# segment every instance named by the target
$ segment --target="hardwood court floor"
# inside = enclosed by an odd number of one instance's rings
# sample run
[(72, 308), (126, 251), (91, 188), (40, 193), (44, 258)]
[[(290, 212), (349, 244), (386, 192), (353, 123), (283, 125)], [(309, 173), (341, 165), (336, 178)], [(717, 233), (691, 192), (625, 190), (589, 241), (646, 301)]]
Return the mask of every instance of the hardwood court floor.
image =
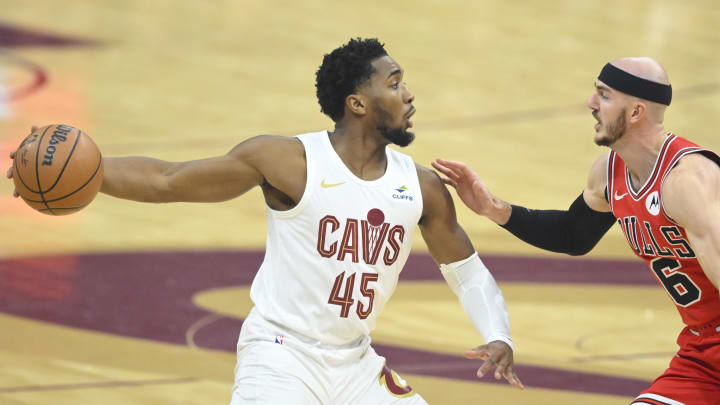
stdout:
[[(666, 128), (716, 151), (720, 84), (720, 9), (714, 1), (516, 1), (277, 2), (223, 1), (218, 2), (39, 0), (28, 3), (0, 0), (0, 167), (9, 167), (8, 153), (15, 149), (32, 124), (66, 123), (87, 130), (106, 156), (146, 155), (169, 160), (186, 160), (221, 154), (249, 136), (266, 133), (289, 135), (331, 127), (314, 98), (314, 74), (324, 54), (354, 36), (378, 36), (406, 71), (406, 81), (415, 94), (417, 141), (405, 150), (423, 165), (438, 156), (467, 161), (499, 197), (536, 208), (565, 208), (581, 192), (591, 161), (607, 151), (592, 144), (593, 121), (585, 104), (601, 66), (613, 58), (634, 55), (655, 56), (668, 70), (676, 94), (666, 117)], [(101, 197), (79, 214), (54, 219), (36, 213), (11, 196), (11, 182), (0, 182), (0, 404), (227, 403), (234, 364), (233, 344), (240, 320), (248, 311), (247, 289), (265, 240), (263, 205), (259, 191), (222, 204), (147, 205)], [(458, 355), (481, 341), (427, 259), (422, 239), (416, 234), (417, 257), (404, 269), (403, 280), (372, 338), (406, 379), (433, 404), (623, 404), (665, 368), (674, 351), (680, 320), (666, 295), (630, 253), (622, 234), (614, 228), (586, 259), (567, 259), (528, 247), (494, 225), (458, 205), (458, 216), (480, 253), (488, 259), (506, 295), (518, 348), (516, 360), (529, 388), (523, 393), (503, 385), (473, 380), (473, 365)]]

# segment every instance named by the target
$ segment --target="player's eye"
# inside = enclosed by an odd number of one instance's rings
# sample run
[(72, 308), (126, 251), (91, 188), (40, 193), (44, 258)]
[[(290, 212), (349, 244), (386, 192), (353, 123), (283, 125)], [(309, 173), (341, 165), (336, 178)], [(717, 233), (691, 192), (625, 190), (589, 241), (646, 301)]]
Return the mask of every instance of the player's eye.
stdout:
[(391, 87), (394, 89), (398, 89), (399, 88), (399, 84), (398, 82), (394, 82)]

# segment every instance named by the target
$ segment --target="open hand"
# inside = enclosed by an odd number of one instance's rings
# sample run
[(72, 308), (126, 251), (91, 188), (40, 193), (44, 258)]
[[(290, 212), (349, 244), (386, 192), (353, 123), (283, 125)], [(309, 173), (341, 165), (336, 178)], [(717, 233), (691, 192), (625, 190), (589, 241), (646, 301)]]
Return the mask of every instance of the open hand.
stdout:
[(462, 201), (472, 210), (480, 215), (486, 216), (490, 216), (498, 207), (499, 202), (489, 191), (478, 175), (463, 162), (454, 161), (442, 159), (437, 159), (430, 164), (446, 177), (440, 176), (443, 182), (455, 188)]
[(479, 359), (485, 360), (477, 372), (477, 376), (481, 378), (495, 367), (494, 377), (498, 380), (504, 377), (511, 385), (519, 389), (524, 389), (524, 386), (517, 376), (513, 368), (513, 350), (505, 342), (499, 341), (493, 341), (487, 344), (479, 346), (471, 350), (465, 352), (465, 357), (471, 359)]

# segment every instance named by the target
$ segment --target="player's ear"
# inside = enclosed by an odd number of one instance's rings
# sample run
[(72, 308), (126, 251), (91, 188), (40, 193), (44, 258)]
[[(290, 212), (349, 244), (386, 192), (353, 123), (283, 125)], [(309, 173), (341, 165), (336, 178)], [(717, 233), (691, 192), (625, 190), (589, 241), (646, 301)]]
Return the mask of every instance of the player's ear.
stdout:
[(635, 102), (637, 103), (633, 103), (630, 115), (630, 122), (635, 123), (641, 120), (645, 115), (647, 111), (647, 107), (644, 103), (640, 102)]
[(346, 105), (349, 110), (353, 113), (359, 115), (365, 115), (367, 112), (367, 104), (365, 99), (362, 95), (356, 94), (350, 94), (346, 99)]

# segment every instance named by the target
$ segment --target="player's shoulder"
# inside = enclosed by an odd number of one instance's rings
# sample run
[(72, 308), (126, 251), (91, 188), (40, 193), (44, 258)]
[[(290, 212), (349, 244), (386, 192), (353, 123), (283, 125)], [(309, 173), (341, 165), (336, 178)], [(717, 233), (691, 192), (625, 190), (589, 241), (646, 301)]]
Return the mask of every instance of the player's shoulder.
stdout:
[(610, 211), (607, 195), (606, 194), (608, 186), (607, 168), (609, 159), (609, 154), (604, 154), (596, 159), (592, 164), (583, 195), (586, 203), (593, 209), (597, 211), (604, 212)]
[(423, 199), (423, 210), (424, 214), (441, 209), (446, 209), (448, 205), (453, 205), (452, 197), (440, 177), (435, 171), (416, 163), (415, 165)]
[(603, 154), (594, 161), (590, 169), (587, 186), (591, 189), (599, 189), (604, 190), (607, 185), (608, 164), (609, 160), (609, 154)]
[(607, 172), (607, 168), (610, 154), (606, 153), (596, 158), (592, 165), (590, 170), (590, 174), (606, 176)]
[(693, 183), (704, 186), (709, 186), (713, 184), (717, 184), (720, 179), (720, 167), (716, 161), (707, 156), (702, 153), (690, 153), (680, 158), (675, 166), (668, 173), (664, 183), (664, 188), (673, 187), (686, 183)]
[(680, 158), (678, 162), (667, 174), (662, 184), (662, 195), (663, 207), (667, 214), (677, 222), (686, 228), (693, 227), (701, 227), (707, 222), (703, 222), (704, 214), (708, 209), (712, 210), (717, 200), (717, 196), (720, 192), (720, 168), (714, 161), (699, 153), (691, 153)]
[(269, 148), (280, 148), (280, 151), (286, 150), (291, 151), (303, 150), (302, 142), (298, 138), (278, 135), (271, 135), (266, 134), (255, 136), (241, 142), (240, 145), (246, 145), (250, 148), (259, 150)]
[(304, 157), (304, 147), (301, 141), (294, 137), (275, 135), (258, 135), (243, 141), (234, 147), (228, 154), (234, 157), (251, 157), (258, 158), (271, 156), (275, 159), (280, 159), (298, 157)]
[(704, 172), (720, 171), (720, 162), (712, 158), (701, 151), (694, 153), (690, 153), (680, 158), (675, 168), (691, 172), (701, 171)]
[(414, 162), (418, 178), (421, 188), (423, 192), (427, 189), (429, 191), (434, 191), (436, 192), (444, 188), (444, 184), (437, 173), (433, 170), (427, 167), (421, 165), (416, 162)]

